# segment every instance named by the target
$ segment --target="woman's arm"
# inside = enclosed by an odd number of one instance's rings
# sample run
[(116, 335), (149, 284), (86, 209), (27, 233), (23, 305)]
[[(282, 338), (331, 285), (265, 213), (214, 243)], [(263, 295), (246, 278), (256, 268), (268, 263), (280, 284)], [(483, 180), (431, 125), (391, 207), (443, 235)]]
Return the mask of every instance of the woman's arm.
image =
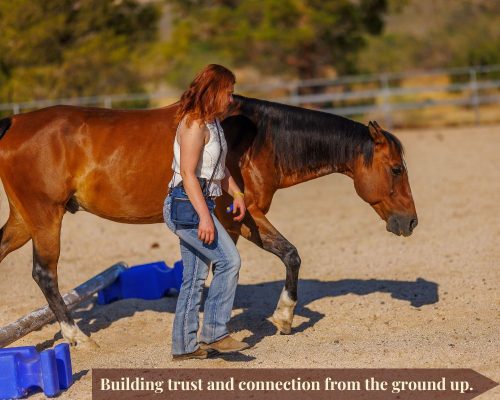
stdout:
[(233, 197), (236, 192), (240, 192), (241, 194), (241, 191), (237, 184), (233, 178), (229, 170), (226, 165), (225, 170), (225, 176), (221, 181), (221, 186), (223, 190)]
[(180, 172), (185, 190), (189, 198), (200, 218), (198, 230), (198, 235), (199, 239), (208, 244), (212, 243), (215, 237), (215, 229), (213, 221), (207, 206), (199, 183), (195, 173), (205, 142), (205, 134), (204, 125), (200, 126), (199, 121), (193, 121), (189, 128), (185, 127), (179, 130), (180, 160)]
[(244, 195), (232, 176), (229, 170), (226, 165), (225, 170), (225, 177), (221, 182), (221, 186), (223, 190), (233, 197), (233, 214), (239, 211), (239, 214), (233, 218), (236, 221), (241, 221), (244, 217), (246, 210), (246, 206), (244, 200)]

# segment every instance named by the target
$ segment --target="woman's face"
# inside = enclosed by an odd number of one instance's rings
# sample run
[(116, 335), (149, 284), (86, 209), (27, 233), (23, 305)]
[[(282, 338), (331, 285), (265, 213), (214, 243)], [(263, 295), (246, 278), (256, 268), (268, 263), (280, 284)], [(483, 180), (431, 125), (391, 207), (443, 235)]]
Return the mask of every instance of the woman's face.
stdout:
[(231, 84), (227, 89), (226, 106), (226, 110), (229, 106), (233, 101), (234, 84)]

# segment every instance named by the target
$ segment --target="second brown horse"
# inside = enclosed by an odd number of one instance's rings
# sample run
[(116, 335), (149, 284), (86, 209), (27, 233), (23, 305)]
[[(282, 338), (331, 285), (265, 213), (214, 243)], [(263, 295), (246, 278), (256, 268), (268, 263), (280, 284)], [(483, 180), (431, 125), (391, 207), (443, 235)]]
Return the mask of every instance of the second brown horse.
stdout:
[[(33, 276), (60, 324), (63, 337), (73, 345), (91, 341), (76, 325), (59, 292), (57, 274), (62, 219), (65, 213), (83, 210), (117, 222), (139, 224), (163, 222), (162, 208), (171, 174), (172, 150), (176, 127), (173, 123), (176, 104), (159, 109), (132, 111), (64, 106), (55, 106), (0, 120), (0, 176), (9, 201), (10, 215), (0, 232), (0, 261), (8, 254), (31, 240), (33, 245)], [(335, 172), (342, 173), (352, 178), (357, 192), (387, 223), (387, 230), (398, 235), (409, 236), (418, 223), (400, 141), (373, 122), (367, 126), (335, 115), (235, 95), (233, 115), (222, 122), (229, 148), (227, 166), (244, 191), (248, 212), (242, 223), (236, 223), (223, 211), (230, 201), (227, 195), (218, 198), (217, 214), (235, 241), (242, 236), (279, 257), (287, 267), (285, 285), (271, 320), (282, 333), (290, 333), (297, 297), (298, 274), (301, 262), (297, 250), (266, 218), (274, 193), (279, 189)]]

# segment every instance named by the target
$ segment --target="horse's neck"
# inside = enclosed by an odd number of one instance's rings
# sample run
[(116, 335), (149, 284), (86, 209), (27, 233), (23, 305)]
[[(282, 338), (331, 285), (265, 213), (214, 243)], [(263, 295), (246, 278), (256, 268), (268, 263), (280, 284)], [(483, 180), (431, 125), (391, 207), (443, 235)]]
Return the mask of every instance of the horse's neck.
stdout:
[(282, 173), (280, 181), (279, 188), (283, 188), (295, 185), (304, 182), (327, 175), (334, 173), (341, 173), (346, 175), (352, 177), (352, 167), (348, 165), (324, 165), (326, 166), (319, 167), (314, 170), (309, 172)]
[[(355, 159), (350, 162), (348, 163), (336, 163), (326, 162), (310, 171), (305, 170), (301, 171), (286, 172), (278, 168), (280, 174), (278, 188), (283, 188), (291, 186), (333, 173), (342, 173), (352, 178), (353, 174), (352, 173), (355, 163)], [(244, 115), (252, 121), (257, 127), (259, 124), (259, 116), (256, 110), (251, 109), (243, 111), (240, 107), (242, 105), (238, 103), (232, 106), (233, 108), (230, 115)], [(272, 150), (268, 149), (272, 152), (267, 155), (266, 160), (273, 160)]]

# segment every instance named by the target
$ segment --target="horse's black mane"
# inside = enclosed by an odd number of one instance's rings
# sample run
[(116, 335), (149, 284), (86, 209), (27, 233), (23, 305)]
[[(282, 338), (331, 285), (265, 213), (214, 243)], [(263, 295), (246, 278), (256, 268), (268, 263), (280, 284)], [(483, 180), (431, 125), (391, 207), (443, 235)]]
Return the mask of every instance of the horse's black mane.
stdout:
[[(337, 165), (348, 163), (362, 152), (365, 164), (370, 165), (373, 159), (374, 142), (369, 133), (368, 127), (358, 122), (343, 117), (328, 113), (272, 102), (234, 95), (235, 103), (239, 106), (241, 113), (249, 118), (255, 115), (254, 121), (257, 125), (258, 132), (253, 144), (252, 151), (258, 152), (266, 140), (270, 140), (274, 149), (275, 161), (284, 172), (303, 171), (311, 171), (326, 164)], [(389, 132), (383, 131), (384, 135), (390, 143), (394, 144), (399, 152), (403, 153), (402, 142)]]

